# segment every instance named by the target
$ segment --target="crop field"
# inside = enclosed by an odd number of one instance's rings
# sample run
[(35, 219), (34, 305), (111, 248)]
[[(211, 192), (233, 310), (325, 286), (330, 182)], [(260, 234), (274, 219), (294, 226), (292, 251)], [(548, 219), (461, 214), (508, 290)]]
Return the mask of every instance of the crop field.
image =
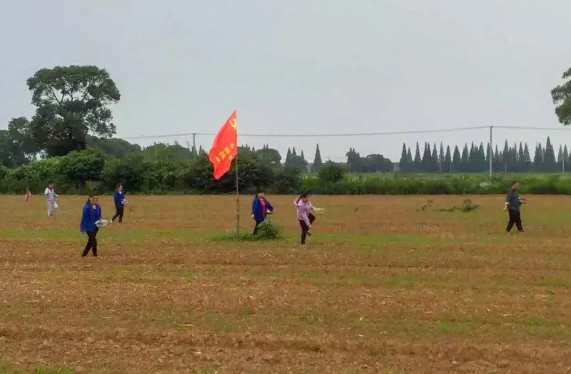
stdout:
[[(318, 217), (306, 246), (301, 247), (292, 196), (268, 196), (277, 209), (271, 219), (284, 228), (284, 239), (264, 242), (229, 241), (225, 236), (235, 228), (235, 198), (231, 196), (130, 196), (123, 225), (114, 224), (99, 231), (99, 258), (79, 257), (87, 239), (77, 230), (85, 197), (61, 196), (56, 220), (48, 219), (44, 199), (39, 195), (24, 204), (21, 196), (1, 196), (0, 205), (0, 373), (292, 373), (571, 373), (571, 198), (563, 196), (528, 196), (529, 203), (522, 212), (526, 233), (506, 234), (503, 196), (468, 196), (480, 208), (472, 212), (445, 211), (462, 203), (466, 196), (314, 196), (312, 202), (326, 211)], [(250, 197), (242, 196), (242, 230), (252, 230), (249, 215)], [(113, 216), (112, 198), (106, 195), (100, 199), (105, 218)], [(432, 206), (422, 208), (431, 199)]]

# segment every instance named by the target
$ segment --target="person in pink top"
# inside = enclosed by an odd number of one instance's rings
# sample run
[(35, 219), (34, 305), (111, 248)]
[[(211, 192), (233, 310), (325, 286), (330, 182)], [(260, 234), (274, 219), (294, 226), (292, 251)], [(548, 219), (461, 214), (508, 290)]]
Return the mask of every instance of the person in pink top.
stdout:
[(306, 242), (306, 237), (311, 235), (309, 231), (312, 225), (315, 220), (315, 216), (312, 214), (314, 207), (309, 200), (309, 195), (306, 193), (300, 195), (300, 197), (295, 200), (294, 203), (297, 209), (297, 218), (300, 224), (301, 228), (301, 243), (303, 246)]

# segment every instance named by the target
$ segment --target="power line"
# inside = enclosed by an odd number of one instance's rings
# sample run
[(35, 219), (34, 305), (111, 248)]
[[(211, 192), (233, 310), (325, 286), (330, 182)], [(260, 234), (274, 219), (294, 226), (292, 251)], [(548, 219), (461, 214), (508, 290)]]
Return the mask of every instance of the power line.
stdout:
[(535, 127), (515, 126), (492, 126), (493, 128), (502, 129), (512, 129), (527, 130), (531, 130), (552, 131), (570, 131), (571, 129), (571, 128), (565, 127), (551, 128)]
[[(452, 132), (471, 130), (476, 130), (487, 129), (491, 126), (478, 126), (476, 127), (453, 128), (443, 129), (415, 130), (401, 131), (376, 132), (366, 133), (338, 133), (288, 134), (245, 134), (239, 133), (239, 137), (274, 137), (272, 138), (281, 137), (285, 138), (302, 137), (346, 137), (369, 136), (396, 135), (433, 133)], [(129, 137), (121, 138), (126, 140), (156, 138), (168, 138), (194, 135), (205, 136), (215, 136), (215, 133), (181, 133), (177, 134), (169, 134)]]
[[(550, 128), (536, 127), (514, 126), (503, 126), (478, 126), (458, 128), (437, 129), (417, 130), (392, 131), (382, 132), (358, 133), (322, 133), (300, 134), (246, 134), (239, 133), (239, 137), (253, 137), (276, 138), (301, 138), (324, 137), (346, 137), (379, 136), (401, 135), (414, 134), (438, 133), (488, 129), (492, 127), (496, 129), (538, 130), (543, 131), (571, 131), (571, 128)], [(122, 139), (127, 140), (165, 138), (173, 138), (187, 136), (214, 136), (217, 134), (213, 133), (192, 132), (190, 133), (164, 134), (154, 135), (143, 135), (139, 136), (123, 137)]]
[[(421, 134), (432, 133), (455, 132), (488, 129), (491, 127), (498, 129), (538, 130), (543, 131), (571, 131), (571, 128), (552, 128), (536, 127), (514, 126), (503, 126), (478, 126), (458, 128), (437, 129), (417, 130), (392, 131), (382, 132), (358, 133), (322, 133), (300, 134), (246, 134), (239, 133), (239, 137), (257, 137), (280, 138), (297, 138), (320, 137), (348, 137), (371, 136), (403, 135), (410, 134)], [(171, 138), (187, 136), (214, 136), (217, 134), (213, 133), (192, 132), (190, 133), (164, 134), (154, 135), (146, 135), (126, 137), (121, 138), (126, 140), (164, 138)]]

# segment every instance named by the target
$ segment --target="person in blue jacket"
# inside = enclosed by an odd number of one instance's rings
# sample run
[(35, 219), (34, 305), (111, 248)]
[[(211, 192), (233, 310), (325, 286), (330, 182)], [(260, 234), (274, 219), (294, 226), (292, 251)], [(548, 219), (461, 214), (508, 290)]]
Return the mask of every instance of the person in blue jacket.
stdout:
[(101, 208), (98, 203), (98, 196), (95, 194), (91, 194), (83, 209), (82, 217), (80, 227), (80, 231), (87, 234), (88, 238), (88, 241), (82, 255), (85, 258), (91, 249), (94, 257), (97, 257), (97, 237), (98, 228), (95, 223), (101, 219)]
[(252, 206), (252, 218), (255, 222), (255, 227), (252, 235), (256, 235), (258, 230), (258, 226), (266, 219), (268, 212), (273, 212), (274, 208), (270, 203), (265, 197), (263, 192), (260, 190), (254, 198)]
[(116, 212), (111, 221), (114, 222), (118, 217), (119, 221), (117, 222), (122, 223), (124, 212), (125, 194), (123, 190), (123, 187), (121, 183), (119, 183), (116, 188), (115, 192), (114, 193), (114, 202), (116, 210)]

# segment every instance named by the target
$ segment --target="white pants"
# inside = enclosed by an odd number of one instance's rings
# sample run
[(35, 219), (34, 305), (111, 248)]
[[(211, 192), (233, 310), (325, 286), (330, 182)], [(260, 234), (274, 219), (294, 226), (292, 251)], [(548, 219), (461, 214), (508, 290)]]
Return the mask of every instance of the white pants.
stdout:
[(48, 216), (54, 216), (59, 207), (56, 201), (47, 201), (48, 209)]

